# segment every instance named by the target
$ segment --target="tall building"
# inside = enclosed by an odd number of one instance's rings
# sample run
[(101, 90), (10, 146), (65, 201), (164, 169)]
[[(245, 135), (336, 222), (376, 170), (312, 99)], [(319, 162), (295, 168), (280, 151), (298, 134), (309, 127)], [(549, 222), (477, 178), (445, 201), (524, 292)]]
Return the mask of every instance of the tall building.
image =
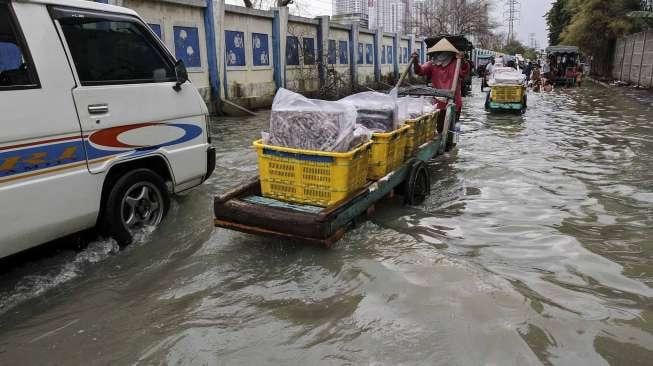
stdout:
[(332, 20), (336, 22), (347, 24), (357, 20), (361, 27), (367, 28), (369, 24), (369, 15), (368, 1), (374, 1), (372, 0), (332, 0), (333, 13)]
[(424, 24), (428, 23), (427, 17), (429, 12), (428, 8), (433, 6), (432, 1), (434, 0), (415, 0), (411, 7), (411, 13), (410, 20), (411, 33), (418, 35), (421, 35)]
[(408, 24), (408, 20), (410, 17), (410, 6), (411, 0), (370, 0), (369, 11), (370, 29), (376, 29), (381, 28), (386, 32), (395, 32), (402, 33), (407, 31)]

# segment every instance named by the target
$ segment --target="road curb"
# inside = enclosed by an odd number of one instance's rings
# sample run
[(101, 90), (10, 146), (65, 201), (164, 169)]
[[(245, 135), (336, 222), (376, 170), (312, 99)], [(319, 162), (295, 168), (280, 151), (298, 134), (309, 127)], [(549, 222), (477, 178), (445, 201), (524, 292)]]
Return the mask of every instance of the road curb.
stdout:
[(590, 77), (586, 77), (587, 80), (591, 81), (600, 85), (609, 89), (610, 85), (602, 81), (594, 79), (595, 78)]

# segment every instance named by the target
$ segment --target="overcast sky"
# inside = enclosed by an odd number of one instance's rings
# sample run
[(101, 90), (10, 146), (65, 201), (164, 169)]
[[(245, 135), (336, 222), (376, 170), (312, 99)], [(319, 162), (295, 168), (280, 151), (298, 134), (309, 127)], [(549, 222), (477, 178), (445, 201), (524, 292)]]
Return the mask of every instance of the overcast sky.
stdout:
[[(545, 13), (550, 9), (553, 0), (521, 0), (521, 14), (520, 21), (517, 26), (517, 38), (529, 46), (529, 33), (535, 33), (541, 49), (548, 46), (546, 24), (544, 17)], [(295, 0), (295, 4), (291, 5), (291, 12), (310, 17), (320, 15), (330, 15), (332, 11), (332, 0)], [(493, 3), (493, 16), (499, 24), (505, 24), (503, 17), (505, 9), (505, 0), (491, 0)], [(241, 0), (227, 0), (227, 3), (241, 5), (243, 4)], [(502, 26), (501, 30), (507, 32), (507, 27)]]
[[(553, 0), (520, 0), (521, 4), (521, 15), (519, 24), (517, 26), (517, 38), (529, 47), (529, 33), (535, 33), (540, 47), (545, 49), (548, 44), (548, 32), (546, 28), (546, 22), (544, 18), (545, 13), (551, 8), (551, 4)], [(503, 15), (506, 8), (505, 1), (494, 0), (494, 16), (500, 24), (504, 24)], [(507, 33), (507, 26), (503, 30)]]

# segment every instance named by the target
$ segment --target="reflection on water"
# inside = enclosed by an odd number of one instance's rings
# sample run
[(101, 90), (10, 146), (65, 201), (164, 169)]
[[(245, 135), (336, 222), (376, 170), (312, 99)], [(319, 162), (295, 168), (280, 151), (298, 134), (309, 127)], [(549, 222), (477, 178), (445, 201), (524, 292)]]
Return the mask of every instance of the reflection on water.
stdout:
[[(253, 364), (499, 364), (584, 364), (647, 365), (653, 358), (653, 133), (651, 104), (633, 101), (612, 90), (591, 86), (529, 97), (529, 108), (524, 116), (487, 114), (483, 109), (484, 96), (477, 90), (466, 102), (460, 150), (431, 163), (432, 194), (422, 206), (404, 207), (397, 200), (380, 203), (375, 217), (349, 233), (332, 251), (293, 245), (211, 227), (211, 198), (256, 174), (255, 156), (250, 145), (267, 123), (267, 112), (255, 118), (215, 120), (212, 131), (218, 155), (216, 173), (204, 186), (178, 199), (164, 228), (151, 234), (149, 241), (115, 254), (103, 242), (90, 244), (82, 254), (35, 260), (8, 272), (0, 285), (0, 303), (6, 304), (0, 319), (0, 360), (0, 364), (40, 363)], [(54, 282), (65, 267), (81, 261), (96, 264), (74, 267), (75, 276)], [(29, 284), (34, 275), (52, 285), (47, 292)]]

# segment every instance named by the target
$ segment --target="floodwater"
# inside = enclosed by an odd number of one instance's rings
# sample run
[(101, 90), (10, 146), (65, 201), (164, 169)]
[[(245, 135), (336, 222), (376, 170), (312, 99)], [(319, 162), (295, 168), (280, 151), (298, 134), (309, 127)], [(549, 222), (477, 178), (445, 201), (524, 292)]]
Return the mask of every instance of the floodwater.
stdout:
[(214, 120), (213, 133), (218, 156), (216, 174), (202, 187), (176, 199), (165, 226), (121, 251), (110, 241), (97, 240), (5, 263), (0, 275), (0, 365), (51, 364), (311, 365), (315, 364), (434, 365), (653, 365), (653, 103), (624, 97), (620, 91), (589, 84), (582, 88), (529, 96), (529, 109), (524, 116), (486, 114), (478, 88), (466, 101), (459, 150), (432, 162), (432, 194), (423, 205), (407, 208), (396, 202), (381, 203), (375, 217), (352, 231), (332, 250), (294, 245), (212, 227), (212, 197), (256, 175), (255, 155), (249, 146), (267, 122), (266, 112), (255, 118)]

